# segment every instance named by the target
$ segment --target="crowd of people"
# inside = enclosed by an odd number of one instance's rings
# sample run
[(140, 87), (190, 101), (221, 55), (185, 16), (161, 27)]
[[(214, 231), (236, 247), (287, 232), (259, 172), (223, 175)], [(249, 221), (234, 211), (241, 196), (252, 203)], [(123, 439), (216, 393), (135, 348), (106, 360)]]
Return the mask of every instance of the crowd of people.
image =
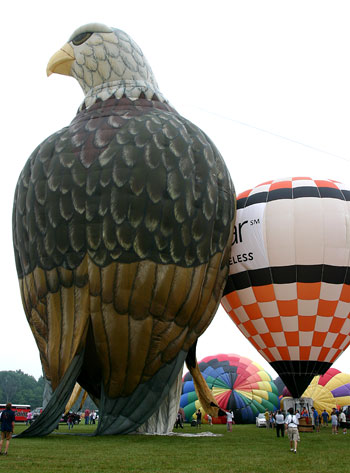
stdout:
[[(300, 441), (298, 426), (299, 428), (300, 418), (304, 417), (308, 419), (306, 423), (310, 425), (315, 432), (319, 432), (321, 427), (327, 427), (330, 423), (332, 427), (332, 434), (337, 434), (341, 427), (343, 434), (347, 434), (347, 419), (345, 410), (338, 410), (334, 408), (330, 414), (324, 409), (320, 414), (313, 406), (309, 412), (306, 408), (299, 410), (288, 409), (287, 414), (281, 410), (275, 411), (265, 411), (266, 428), (275, 429), (277, 437), (284, 437), (286, 431), (293, 445), (291, 443), (291, 450), (294, 452), (298, 451), (296, 442)], [(234, 423), (234, 413), (231, 411), (225, 411), (226, 418), (227, 431), (232, 432), (232, 426)], [(196, 419), (193, 424), (200, 429), (202, 424), (202, 412), (199, 408), (195, 413)], [(179, 411), (175, 425), (175, 429), (179, 427), (183, 428), (183, 424), (184, 420), (182, 415)], [(212, 418), (208, 414), (207, 419), (208, 424), (212, 426)]]
[(270, 412), (266, 411), (265, 415), (266, 421), (266, 427), (275, 428), (276, 430), (277, 437), (284, 437), (285, 432), (286, 430), (290, 443), (290, 451), (296, 454), (297, 450), (298, 442), (300, 441), (299, 428), (299, 421), (301, 414), (298, 410), (294, 411), (292, 407), (288, 409), (286, 416), (280, 409), (276, 412)]
[(93, 410), (86, 409), (84, 413), (81, 416), (81, 418), (84, 418), (85, 425), (97, 424), (96, 423), (96, 422), (98, 419), (97, 411)]
[[(325, 409), (320, 413), (312, 406), (309, 413), (305, 407), (300, 412), (298, 409), (294, 412), (298, 419), (305, 417), (311, 419), (313, 429), (317, 432), (319, 432), (321, 427), (327, 427), (330, 423), (332, 426), (332, 433), (338, 433), (339, 427), (340, 427), (345, 435), (347, 432), (347, 419), (345, 410), (340, 410), (333, 408), (330, 415)], [(282, 419), (283, 414), (281, 410), (273, 412), (266, 410), (265, 412), (266, 428), (276, 428), (277, 435), (278, 437), (281, 430), (278, 426), (283, 424)]]
[[(228, 410), (230, 411), (224, 411), (226, 416), (226, 421), (227, 431), (232, 432), (232, 427), (235, 422), (234, 419), (234, 414), (232, 410)], [(202, 423), (202, 411), (198, 408), (196, 412), (195, 411), (196, 420), (192, 421), (192, 425), (195, 426), (199, 429), (201, 429)], [(183, 428), (183, 423), (184, 421), (183, 416), (181, 411), (179, 411), (177, 415), (177, 418), (175, 424), (175, 428), (179, 427)], [(208, 414), (206, 414), (206, 418), (207, 424), (211, 426), (212, 424), (212, 417)]]
[[(285, 415), (281, 410), (273, 412), (265, 411), (266, 428), (272, 428), (276, 430), (277, 437), (283, 437), (286, 431), (290, 442), (290, 450), (295, 453), (297, 452), (297, 447), (300, 440), (299, 429), (300, 419), (304, 417), (311, 419), (313, 429), (319, 433), (321, 425), (326, 429), (330, 422), (332, 429), (332, 434), (338, 434), (339, 428), (342, 429), (343, 434), (347, 434), (347, 418), (345, 410), (338, 410), (334, 407), (330, 415), (325, 409), (320, 413), (312, 406), (309, 413), (305, 407), (300, 412), (290, 407)], [(0, 422), (1, 426), (0, 455), (7, 455), (15, 424), (15, 414), (11, 407), (11, 403), (8, 403), (4, 411), (1, 412)], [(84, 418), (86, 425), (95, 424), (98, 417), (97, 411), (86, 409), (81, 417)], [(232, 432), (232, 426), (234, 423), (234, 414), (232, 410), (224, 411), (226, 416), (227, 431)], [(175, 428), (183, 428), (184, 419), (181, 411), (179, 411), (175, 423)], [(196, 412), (196, 425), (200, 430), (202, 423), (202, 412), (199, 408)], [(73, 428), (74, 422), (74, 418), (71, 412), (67, 419), (68, 429)], [(210, 415), (207, 415), (207, 423), (212, 426), (212, 419)], [(26, 425), (30, 424), (33, 418), (28, 414)], [(5, 440), (5, 451), (1, 450)]]
[(275, 428), (277, 437), (284, 437), (285, 430), (287, 432), (290, 443), (290, 450), (296, 453), (297, 451), (297, 444), (300, 440), (299, 431), (298, 427), (300, 423), (300, 418), (304, 417), (311, 420), (313, 430), (316, 432), (320, 431), (321, 426), (325, 428), (331, 423), (332, 429), (332, 434), (338, 434), (340, 428), (344, 434), (347, 434), (347, 418), (345, 410), (338, 410), (334, 407), (330, 415), (325, 409), (320, 414), (315, 407), (311, 407), (311, 411), (309, 413), (305, 407), (300, 411), (289, 408), (285, 416), (281, 410), (274, 412), (265, 411), (266, 428)]
[[(61, 422), (67, 422), (68, 430), (73, 429), (74, 425), (78, 423), (83, 420), (86, 425), (96, 424), (98, 417), (98, 413), (94, 410), (86, 409), (83, 413), (78, 413), (70, 412), (61, 419)], [(31, 425), (35, 419), (31, 411), (27, 413), (26, 425)]]
[[(5, 409), (0, 412), (1, 437), (0, 442), (0, 455), (7, 455), (9, 447), (10, 441), (14, 432), (15, 422), (15, 413), (12, 409), (12, 404), (7, 402)], [(98, 413), (94, 410), (90, 411), (89, 409), (86, 409), (82, 416), (85, 420), (85, 424), (95, 424), (98, 418)], [(77, 414), (71, 412), (68, 414), (67, 421), (68, 429), (72, 429), (74, 425)], [(26, 425), (30, 425), (33, 421), (33, 417), (32, 412), (28, 412), (26, 421)], [(3, 445), (5, 441), (5, 447), (3, 452)]]

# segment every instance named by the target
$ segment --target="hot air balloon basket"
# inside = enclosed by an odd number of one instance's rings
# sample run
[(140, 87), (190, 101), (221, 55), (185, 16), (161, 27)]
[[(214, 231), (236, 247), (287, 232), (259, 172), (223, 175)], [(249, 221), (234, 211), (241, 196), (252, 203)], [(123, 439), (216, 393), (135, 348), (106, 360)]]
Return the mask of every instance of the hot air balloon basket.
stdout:
[(299, 421), (299, 429), (298, 427), (299, 432), (313, 432), (313, 426), (310, 418), (306, 418), (300, 418)]

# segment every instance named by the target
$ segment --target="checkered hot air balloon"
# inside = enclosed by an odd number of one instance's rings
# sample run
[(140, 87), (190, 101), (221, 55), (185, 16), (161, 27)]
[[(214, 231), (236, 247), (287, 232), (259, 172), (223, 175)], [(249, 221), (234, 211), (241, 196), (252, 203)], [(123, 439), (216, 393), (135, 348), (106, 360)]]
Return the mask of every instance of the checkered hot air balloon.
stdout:
[(350, 188), (341, 183), (330, 180), (316, 180), (306, 177), (297, 177), (266, 182), (239, 195), (237, 199), (237, 217), (232, 248), (229, 279), (225, 289), (222, 305), (241, 331), (278, 373), (294, 397), (299, 397), (315, 375), (325, 373), (350, 343), (350, 278), (349, 263), (350, 241)]

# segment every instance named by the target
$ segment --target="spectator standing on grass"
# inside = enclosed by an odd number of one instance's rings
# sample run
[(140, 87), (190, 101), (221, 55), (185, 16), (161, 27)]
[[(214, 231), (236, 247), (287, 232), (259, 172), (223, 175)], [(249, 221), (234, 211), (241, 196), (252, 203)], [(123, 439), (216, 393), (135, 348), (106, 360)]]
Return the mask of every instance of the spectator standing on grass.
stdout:
[(320, 428), (320, 420), (318, 412), (313, 406), (311, 409), (312, 411), (313, 425), (316, 432), (319, 432)]
[(297, 444), (300, 440), (299, 432), (298, 429), (299, 421), (294, 412), (293, 408), (289, 408), (288, 410), (288, 414), (285, 420), (285, 425), (287, 429), (288, 439), (289, 437), (290, 443), (290, 451), (294, 452), (296, 455), (297, 449)]
[(88, 409), (86, 409), (85, 412), (85, 425), (88, 425), (89, 423), (90, 410)]
[[(7, 455), (10, 441), (14, 430), (15, 419), (15, 415), (14, 411), (10, 408), (12, 407), (11, 403), (7, 403), (5, 409), (2, 413), (0, 420), (1, 426), (0, 454), (1, 455)], [(3, 440), (6, 440), (5, 450), (3, 453), (2, 451)]]
[(197, 421), (197, 428), (201, 428), (202, 418), (202, 414), (199, 408), (196, 413)]
[(73, 429), (74, 425), (74, 421), (73, 414), (71, 413), (69, 413), (67, 421), (69, 431), (71, 429)]
[(266, 428), (269, 428), (270, 426), (270, 418), (268, 410), (266, 409), (264, 414), (266, 423)]
[(325, 410), (324, 409), (321, 415), (323, 420), (323, 427), (327, 427), (328, 426), (329, 416), (328, 412)]
[(232, 432), (232, 427), (234, 415), (232, 410), (230, 411), (225, 411), (226, 413), (226, 417), (227, 431)]
[(31, 425), (33, 417), (33, 415), (31, 411), (30, 410), (27, 414), (26, 423), (26, 425)]
[(332, 434), (337, 434), (338, 421), (338, 417), (334, 408), (333, 408), (331, 416), (332, 432)]
[(273, 428), (273, 417), (272, 412), (269, 412), (269, 428)]
[(342, 411), (339, 416), (339, 420), (340, 426), (343, 430), (343, 434), (347, 434), (347, 430), (346, 415), (344, 411)]
[(283, 438), (284, 436), (284, 428), (285, 430), (284, 421), (284, 416), (281, 411), (282, 410), (279, 410), (275, 417), (276, 429), (277, 438), (278, 437), (280, 437), (280, 433)]
[(177, 416), (175, 424), (175, 428), (181, 427), (183, 430), (183, 420), (181, 412), (179, 411), (177, 414)]
[(208, 414), (207, 413), (208, 425), (212, 425), (212, 416)]

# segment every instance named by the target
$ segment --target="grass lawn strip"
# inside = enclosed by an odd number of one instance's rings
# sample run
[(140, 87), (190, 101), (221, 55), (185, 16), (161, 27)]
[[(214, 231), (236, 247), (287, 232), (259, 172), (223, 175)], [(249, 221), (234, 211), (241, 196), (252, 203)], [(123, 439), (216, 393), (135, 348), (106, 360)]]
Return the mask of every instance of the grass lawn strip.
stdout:
[[(0, 471), (28, 473), (46, 472), (52, 473), (65, 471), (71, 473), (99, 472), (137, 473), (141, 472), (158, 473), (190, 473), (194, 472), (207, 473), (303, 473), (343, 473), (349, 470), (348, 454), (350, 443), (350, 434), (343, 435), (340, 431), (338, 435), (331, 435), (331, 427), (321, 429), (321, 433), (302, 433), (297, 455), (290, 452), (288, 438), (277, 438), (275, 429), (259, 429), (252, 425), (234, 425), (232, 433), (227, 432), (225, 425), (202, 426), (201, 432), (209, 431), (219, 436), (206, 436), (184, 437), (179, 435), (167, 436), (133, 435), (92, 437), (73, 434), (92, 434), (96, 426), (80, 425), (69, 431), (67, 426), (61, 425), (58, 432), (46, 437), (29, 439), (12, 439), (8, 457), (0, 456)], [(200, 432), (186, 424), (184, 429), (174, 432), (192, 434)], [(16, 434), (26, 427), (18, 424), (15, 429)]]

